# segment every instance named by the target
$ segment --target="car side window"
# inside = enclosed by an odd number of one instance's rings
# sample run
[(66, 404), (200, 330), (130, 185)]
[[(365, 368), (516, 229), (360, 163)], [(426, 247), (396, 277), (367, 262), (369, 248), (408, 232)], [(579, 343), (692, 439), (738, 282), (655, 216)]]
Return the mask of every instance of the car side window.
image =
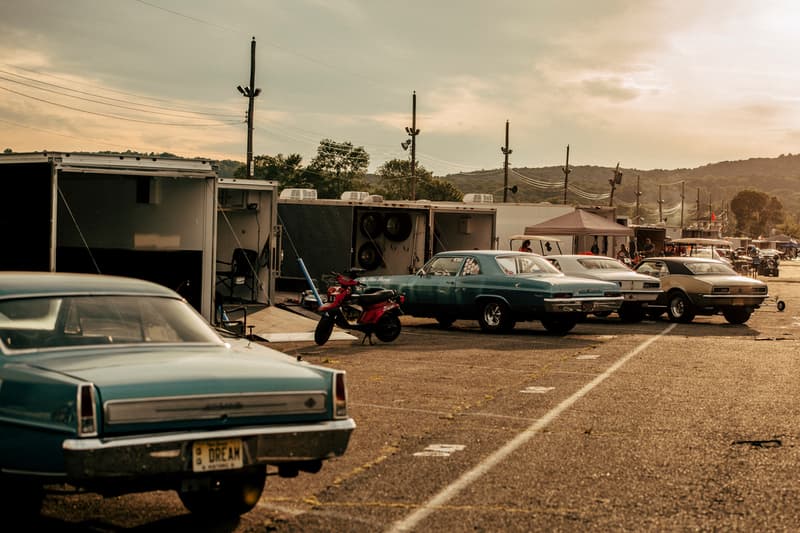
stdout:
[(513, 256), (504, 256), (496, 258), (496, 262), (505, 275), (513, 275), (517, 273), (517, 266)]
[(668, 274), (668, 271), (665, 263), (658, 261), (660, 262), (647, 262), (642, 264), (637, 270), (639, 272), (643, 274), (650, 275), (656, 277), (661, 277)]
[(441, 257), (433, 259), (426, 268), (424, 272), (428, 275), (439, 276), (454, 276), (458, 273), (465, 258), (462, 256), (449, 256), (447, 257)]
[(477, 275), (481, 273), (480, 266), (476, 258), (472, 257), (467, 257), (464, 261), (463, 268), (461, 274), (463, 276)]

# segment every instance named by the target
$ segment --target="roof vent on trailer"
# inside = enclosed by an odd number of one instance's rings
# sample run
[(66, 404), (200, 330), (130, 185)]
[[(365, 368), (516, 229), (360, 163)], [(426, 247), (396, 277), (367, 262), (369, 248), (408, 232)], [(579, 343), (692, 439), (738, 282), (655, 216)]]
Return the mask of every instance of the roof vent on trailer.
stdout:
[(281, 191), (279, 198), (281, 199), (302, 200), (317, 200), (317, 191), (314, 189), (292, 188), (288, 188)]
[(486, 193), (468, 193), (463, 196), (463, 203), (493, 203), (493, 195)]
[(360, 202), (368, 199), (370, 195), (368, 191), (346, 191), (341, 194), (340, 199), (345, 200), (352, 201), (356, 201)]
[(367, 201), (375, 203), (379, 203), (384, 201), (384, 197), (381, 195), (374, 194), (368, 196)]

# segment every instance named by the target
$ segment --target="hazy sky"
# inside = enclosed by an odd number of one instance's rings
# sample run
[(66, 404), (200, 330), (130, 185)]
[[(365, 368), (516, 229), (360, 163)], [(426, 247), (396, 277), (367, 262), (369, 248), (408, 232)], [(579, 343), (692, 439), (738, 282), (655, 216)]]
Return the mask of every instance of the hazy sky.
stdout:
[(0, 147), (18, 151), (119, 151), (170, 152), (180, 156), (246, 160), (246, 101), (235, 87), (249, 85), (251, 38), (256, 37), (256, 87), (263, 91), (255, 100), (254, 154), (300, 153), (308, 165), (323, 137), (364, 147), (371, 157), (371, 171), (389, 159), (410, 157), (400, 146), (412, 121), (412, 92), (417, 93), (417, 161), (436, 175), (502, 167), (506, 119), (510, 121), (510, 163), (514, 168), (562, 165), (568, 143), (571, 163), (645, 169), (694, 167), (708, 163), (800, 152), (800, 42), (800, 2), (763, 0), (493, 0), (283, 0), (0, 0)]

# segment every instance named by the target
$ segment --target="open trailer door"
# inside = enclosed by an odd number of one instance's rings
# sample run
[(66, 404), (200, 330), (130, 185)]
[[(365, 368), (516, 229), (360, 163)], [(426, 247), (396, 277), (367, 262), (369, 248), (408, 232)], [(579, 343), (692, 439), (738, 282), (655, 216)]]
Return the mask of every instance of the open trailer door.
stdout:
[(216, 181), (216, 217), (214, 242), (215, 266), (214, 285), (215, 309), (220, 305), (253, 304), (270, 305), (274, 298), (276, 270), (280, 263), (277, 259), (280, 253), (280, 230), (277, 226), (277, 183), (273, 181), (219, 178)]

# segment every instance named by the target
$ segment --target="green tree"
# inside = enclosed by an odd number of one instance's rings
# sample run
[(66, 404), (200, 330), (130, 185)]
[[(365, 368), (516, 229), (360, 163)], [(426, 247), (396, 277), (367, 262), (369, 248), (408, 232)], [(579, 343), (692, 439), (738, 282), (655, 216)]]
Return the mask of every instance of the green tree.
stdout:
[(319, 198), (338, 198), (342, 192), (350, 190), (361, 190), (365, 188), (365, 179), (370, 159), (363, 147), (355, 147), (349, 142), (338, 142), (328, 139), (323, 139), (317, 149), (317, 154), (302, 175), (302, 179), (317, 190)]
[[(302, 156), (298, 154), (291, 154), (285, 157), (282, 153), (275, 156), (265, 155), (254, 156), (253, 161), (253, 178), (266, 180), (277, 181), (280, 189), (292, 187), (306, 188), (310, 185), (304, 181), (303, 177)], [(235, 177), (243, 177), (246, 172), (246, 166), (244, 165), (236, 170)]]
[[(377, 169), (378, 183), (377, 193), (390, 200), (406, 200), (411, 198), (411, 164), (409, 160), (393, 159), (386, 162)], [(432, 173), (420, 165), (416, 165), (415, 175), (415, 196), (419, 199), (426, 199), (434, 201), (460, 201), (463, 197), (462, 192), (450, 182), (433, 177)]]
[(5, 154), (9, 154), (13, 153), (13, 150), (11, 148), (7, 148), (3, 150)]
[(776, 226), (779, 232), (788, 235), (795, 237), (800, 237), (800, 225), (798, 221), (787, 215), (783, 223), (779, 224)]
[(736, 194), (730, 203), (730, 208), (735, 217), (735, 230), (737, 234), (755, 237), (768, 234), (770, 229), (784, 222), (786, 217), (780, 200), (776, 197), (771, 197), (764, 192), (748, 189)]

